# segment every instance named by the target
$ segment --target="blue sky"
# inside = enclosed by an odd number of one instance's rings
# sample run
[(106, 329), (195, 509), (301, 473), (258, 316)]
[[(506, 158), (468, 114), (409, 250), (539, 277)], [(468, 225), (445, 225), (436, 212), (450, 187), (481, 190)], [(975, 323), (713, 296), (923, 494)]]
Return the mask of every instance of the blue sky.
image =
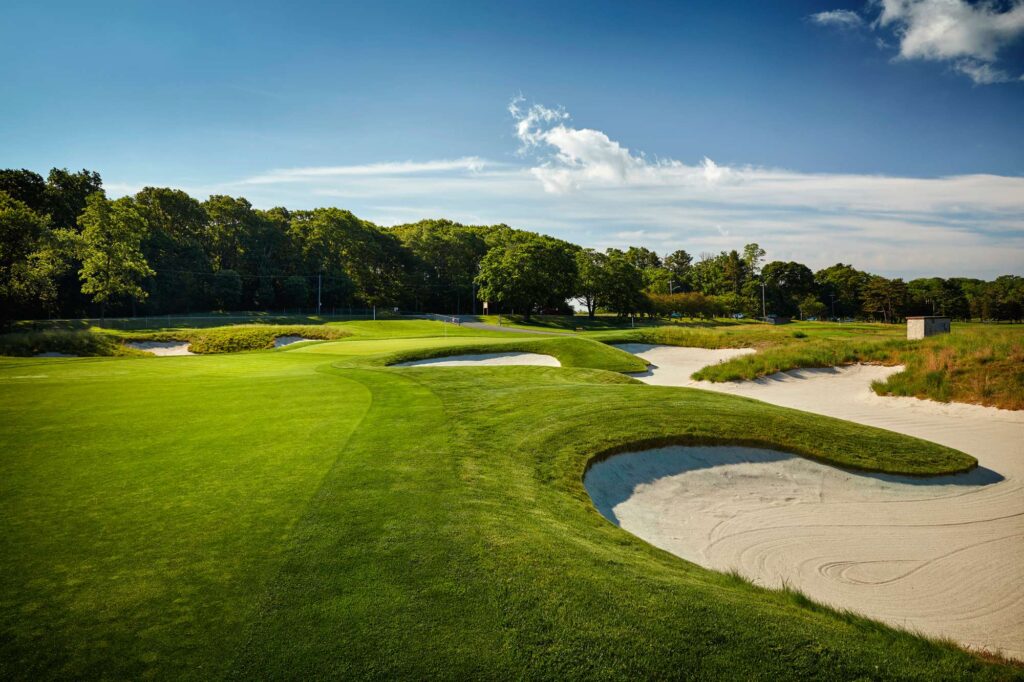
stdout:
[(513, 224), (599, 247), (641, 243), (662, 251), (684, 248), (698, 254), (758, 241), (774, 256), (824, 266), (840, 259), (887, 274), (991, 275), (1024, 270), (1024, 6), (1017, 0), (983, 6), (959, 0), (880, 0), (874, 3), (784, 2), (628, 3), (327, 3), (7, 2), (0, 34), (0, 165), (45, 171), (53, 165), (99, 170), (113, 195), (151, 184), (181, 187), (201, 198), (212, 192), (244, 195), (260, 207), (339, 205), (384, 225), (428, 217)]

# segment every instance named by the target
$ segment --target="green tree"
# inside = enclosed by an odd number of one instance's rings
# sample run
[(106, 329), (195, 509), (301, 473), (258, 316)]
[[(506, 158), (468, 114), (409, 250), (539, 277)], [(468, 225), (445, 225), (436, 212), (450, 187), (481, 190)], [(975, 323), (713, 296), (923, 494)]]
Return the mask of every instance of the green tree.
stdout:
[(902, 317), (907, 298), (907, 286), (901, 279), (890, 279), (873, 275), (861, 291), (863, 310), (867, 313), (881, 318), (886, 323), (897, 321)]
[(594, 318), (597, 309), (604, 304), (609, 287), (608, 256), (590, 248), (577, 251), (575, 255), (578, 275), (576, 290), (577, 297), (583, 302), (587, 309), (588, 317)]
[(64, 270), (64, 264), (55, 235), (51, 232), (48, 217), (37, 213), (24, 203), (11, 197), (4, 192), (0, 192), (0, 312), (0, 317), (12, 319), (17, 312), (31, 312), (50, 309), (55, 304), (57, 292), (56, 277)]
[(725, 293), (730, 290), (729, 282), (726, 276), (724, 262), (727, 255), (723, 252), (717, 255), (706, 253), (701, 254), (700, 259), (691, 268), (690, 277), (694, 289), (707, 296), (718, 295)]
[(742, 258), (748, 278), (758, 278), (761, 273), (761, 266), (767, 252), (756, 243), (745, 244)]
[(206, 228), (207, 216), (201, 204), (183, 191), (167, 188), (146, 187), (134, 196), (135, 208), (144, 219), (148, 229), (142, 244), (143, 254), (156, 274), (145, 284), (148, 292), (147, 309), (157, 313), (188, 311), (194, 307), (208, 305), (208, 290), (213, 270), (209, 259), (203, 248), (203, 241)]
[(990, 285), (996, 302), (996, 317), (1001, 320), (1015, 321), (1020, 322), (1024, 316), (1024, 278), (1013, 275), (998, 276)]
[(624, 256), (633, 266), (642, 271), (648, 268), (660, 268), (662, 264), (661, 260), (656, 252), (645, 247), (637, 247), (631, 246), (624, 252)]
[(85, 210), (88, 198), (98, 192), (102, 191), (102, 181), (99, 173), (83, 169), (76, 173), (63, 169), (53, 168), (49, 173), (47, 180), (47, 200), (54, 229), (77, 229), (79, 225), (78, 217)]
[(211, 293), (214, 302), (219, 310), (231, 310), (237, 308), (242, 296), (242, 279), (238, 272), (228, 269), (217, 271), (212, 278)]
[(607, 289), (605, 295), (605, 304), (608, 309), (622, 316), (644, 312), (648, 307), (648, 300), (644, 293), (645, 282), (642, 269), (638, 268), (628, 254), (616, 249), (607, 249)]
[(406, 274), (412, 267), (412, 257), (395, 235), (383, 232), (371, 223), (359, 219), (350, 212), (335, 208), (324, 208), (311, 211), (296, 211), (291, 214), (290, 233), (310, 273), (324, 272), (325, 291), (339, 304), (344, 302), (336, 299), (354, 296), (368, 305), (390, 305), (403, 299)]
[(414, 263), (407, 274), (408, 287), (414, 298), (415, 308), (460, 314), (465, 308), (472, 309), (473, 282), (480, 262), (488, 250), (485, 235), (487, 228), (468, 227), (448, 220), (425, 220), (414, 224), (397, 226), (389, 230), (411, 254)]
[(815, 280), (820, 291), (822, 302), (829, 306), (830, 314), (838, 318), (854, 318), (862, 316), (861, 302), (862, 298), (861, 293), (871, 277), (868, 273), (857, 270), (850, 265), (839, 263), (815, 272)]
[(819, 300), (815, 295), (811, 294), (804, 297), (798, 304), (799, 311), (802, 319), (806, 319), (811, 318), (820, 319), (827, 315), (828, 310), (826, 305)]
[(227, 269), (239, 271), (243, 263), (244, 248), (248, 240), (248, 235), (255, 230), (258, 218), (251, 204), (245, 198), (236, 198), (224, 195), (214, 195), (201, 205), (207, 216), (203, 237), (204, 248), (215, 270)]
[(9, 197), (25, 204), (28, 208), (41, 216), (47, 216), (50, 212), (46, 182), (38, 173), (25, 169), (0, 169), (0, 192), (5, 192)]
[(82, 231), (77, 238), (82, 266), (79, 272), (82, 283), (82, 292), (91, 295), (93, 301), (101, 304), (101, 316), (105, 314), (106, 305), (113, 299), (122, 296), (130, 296), (138, 300), (145, 300), (147, 293), (139, 282), (144, 278), (154, 274), (141, 250), (141, 244), (146, 232), (145, 221), (135, 208), (130, 197), (109, 202), (101, 191), (88, 196), (85, 209), (78, 220)]
[(573, 250), (567, 243), (549, 237), (528, 233), (517, 233), (507, 240), (505, 244), (493, 247), (483, 258), (476, 280), (482, 299), (496, 302), (524, 315), (528, 321), (536, 309), (548, 303), (563, 303), (574, 294), (577, 283), (577, 268)]
[(293, 275), (284, 280), (282, 287), (281, 296), (283, 302), (287, 305), (298, 307), (304, 307), (308, 304), (310, 296), (310, 288), (306, 277), (297, 275)]
[(804, 265), (793, 261), (788, 262), (774, 261), (765, 265), (761, 273), (761, 279), (764, 283), (769, 312), (780, 315), (793, 316), (799, 312), (799, 304), (809, 296), (816, 294), (816, 285), (814, 275), (811, 270)]
[(663, 260), (663, 267), (671, 273), (672, 282), (673, 286), (671, 288), (673, 292), (686, 292), (692, 290), (691, 276), (693, 267), (693, 259), (691, 255), (684, 250), (678, 250), (666, 256)]

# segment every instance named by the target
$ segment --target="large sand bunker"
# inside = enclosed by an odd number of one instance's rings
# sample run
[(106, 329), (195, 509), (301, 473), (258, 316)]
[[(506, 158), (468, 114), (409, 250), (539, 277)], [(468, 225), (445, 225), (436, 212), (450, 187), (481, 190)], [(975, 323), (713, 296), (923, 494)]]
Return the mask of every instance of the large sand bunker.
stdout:
[(150, 353), (159, 356), (172, 356), (195, 355), (189, 349), (190, 344), (186, 341), (179, 341), (163, 342), (149, 341), (147, 342), (129, 342), (124, 344), (134, 349)]
[(529, 353), (510, 352), (506, 353), (472, 354), (451, 356), (398, 363), (393, 366), (430, 366), (434, 367), (455, 366), (522, 366), (526, 365), (560, 367), (560, 362), (555, 358), (548, 355)]
[[(980, 468), (968, 474), (927, 479), (849, 473), (789, 455), (746, 448), (671, 448), (618, 456), (592, 467), (587, 477), (588, 490), (602, 481), (595, 503), (604, 514), (637, 535), (680, 556), (718, 570), (735, 569), (759, 584), (777, 586), (788, 583), (815, 599), (929, 635), (950, 637), (964, 644), (1024, 659), (1024, 413), (975, 406), (876, 396), (869, 388), (871, 381), (888, 376), (900, 368), (867, 366), (787, 372), (756, 381), (713, 384), (689, 380), (699, 348), (646, 347), (632, 350), (656, 366), (643, 380), (651, 383), (688, 385), (735, 394), (887, 429), (957, 448), (978, 458)], [(719, 354), (709, 354), (706, 364), (720, 360)]]

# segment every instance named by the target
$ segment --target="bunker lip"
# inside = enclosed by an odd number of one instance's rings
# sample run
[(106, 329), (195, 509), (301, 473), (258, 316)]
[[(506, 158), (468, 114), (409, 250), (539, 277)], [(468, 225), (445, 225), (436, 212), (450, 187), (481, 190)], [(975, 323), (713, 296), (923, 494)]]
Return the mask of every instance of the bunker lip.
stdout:
[(418, 366), (447, 367), (498, 366), (537, 366), (560, 367), (561, 363), (551, 355), (523, 352), (500, 352), (498, 353), (487, 353), (452, 355), (400, 362), (389, 366), (396, 367), (414, 367)]
[(627, 441), (595, 453), (586, 462), (582, 476), (584, 480), (593, 466), (611, 458), (621, 455), (670, 447), (690, 447), (694, 448), (735, 447), (769, 450), (805, 459), (836, 470), (853, 475), (857, 474), (895, 476), (926, 481), (941, 477), (967, 474), (978, 469), (977, 459), (972, 457), (974, 463), (964, 467), (938, 471), (934, 473), (924, 474), (911, 472), (900, 472), (874, 467), (844, 466), (830, 459), (818, 455), (812, 451), (793, 447), (766, 440), (716, 437), (708, 438), (689, 435), (671, 435), (657, 438)]
[(279, 348), (298, 343), (317, 340), (296, 335), (287, 335), (283, 336), (279, 336), (274, 338), (274, 348)]
[[(736, 570), (760, 585), (792, 584), (813, 599), (929, 636), (949, 638), (974, 651), (998, 651), (1009, 658), (1024, 659), (1024, 596), (1017, 587), (1024, 582), (1019, 546), (1024, 533), (1024, 455), (1020, 437), (1024, 430), (1024, 413), (980, 406), (878, 396), (870, 390), (871, 381), (882, 379), (901, 368), (866, 365), (784, 372), (750, 382), (698, 383), (688, 378), (700, 349), (650, 346), (637, 354), (657, 366), (642, 381), (653, 384), (678, 385), (741, 396), (893, 431), (960, 450), (977, 459), (978, 468), (946, 478), (897, 476), (910, 495), (883, 505), (869, 494), (858, 499), (859, 482), (881, 477), (837, 468), (831, 464), (823, 484), (804, 476), (791, 501), (766, 494), (761, 506), (747, 504), (754, 492), (771, 490), (779, 474), (770, 467), (732, 468), (737, 478), (703, 476), (689, 478), (705, 487), (687, 491), (671, 478), (652, 482), (628, 501), (637, 517), (659, 525), (653, 535), (624, 523), (622, 527), (671, 552), (715, 570)], [(714, 514), (716, 536), (695, 539), (706, 544), (706, 555), (689, 555), (658, 543), (671, 535), (682, 539)], [(588, 473), (600, 458), (641, 449), (625, 444), (594, 457)], [(745, 478), (752, 485), (732, 497), (725, 489)], [(819, 486), (822, 499), (800, 495), (801, 486)], [(693, 514), (672, 516), (676, 499)], [(686, 507), (692, 494), (701, 498), (707, 505)], [(774, 444), (755, 445), (775, 452), (791, 452)], [(941, 489), (955, 480), (957, 488)]]

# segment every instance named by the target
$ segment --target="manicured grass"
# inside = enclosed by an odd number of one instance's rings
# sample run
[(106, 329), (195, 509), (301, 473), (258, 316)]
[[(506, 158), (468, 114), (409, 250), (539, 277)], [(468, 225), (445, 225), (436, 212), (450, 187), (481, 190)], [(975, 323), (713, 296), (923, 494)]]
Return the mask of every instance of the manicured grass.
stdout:
[[(963, 453), (903, 436), (731, 396), (639, 384), (622, 375), (591, 368), (385, 368), (380, 363), (441, 348), (436, 340), (352, 338), (281, 352), (170, 358), (0, 359), (0, 675), (3, 679), (484, 678), (927, 679), (1010, 679), (1021, 672), (987, 662), (951, 647), (809, 603), (791, 593), (767, 591), (680, 560), (609, 524), (591, 505), (580, 480), (589, 459), (596, 454), (645, 442), (753, 442), (848, 465), (919, 474), (964, 469), (974, 461)], [(614, 365), (618, 358), (579, 338), (517, 339), (505, 347), (534, 342), (568, 364)], [(442, 343), (493, 348), (496, 341), (452, 338)]]

